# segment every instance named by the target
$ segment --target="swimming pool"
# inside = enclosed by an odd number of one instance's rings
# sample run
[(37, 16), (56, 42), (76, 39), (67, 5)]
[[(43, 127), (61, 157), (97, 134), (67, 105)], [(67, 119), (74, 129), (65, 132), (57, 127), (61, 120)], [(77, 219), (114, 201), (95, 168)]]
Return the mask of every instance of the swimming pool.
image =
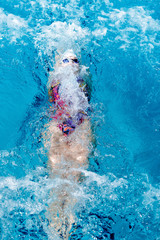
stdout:
[(160, 65), (159, 59), (160, 53), (160, 39), (159, 2), (151, 0), (147, 1), (123, 1), (95, 0), (91, 1), (75, 0), (54, 1), (48, 0), (32, 1), (2, 0), (0, 6), (0, 71), (1, 75), (0, 86), (0, 149), (1, 166), (0, 188), (0, 202), (1, 206), (0, 215), (0, 229), (1, 239), (59, 239), (58, 235), (50, 230), (48, 220), (46, 216), (47, 208), (53, 197), (49, 194), (53, 188), (63, 184), (60, 179), (52, 179), (48, 178), (47, 157), (41, 139), (41, 131), (48, 120), (46, 115), (47, 95), (46, 87), (49, 71), (53, 69), (55, 51), (72, 48), (81, 59), (81, 64), (88, 67), (92, 76), (93, 88), (91, 104), (93, 110), (91, 115), (96, 141), (90, 160), (90, 166), (88, 170), (84, 170), (85, 181), (79, 185), (75, 184), (72, 194), (76, 201), (75, 209), (76, 223), (70, 234), (70, 239), (98, 239), (133, 240), (148, 239), (158, 240), (160, 236), (160, 190), (158, 185), (160, 178), (159, 158), (160, 154), (160, 118), (159, 107), (160, 93), (159, 89)]

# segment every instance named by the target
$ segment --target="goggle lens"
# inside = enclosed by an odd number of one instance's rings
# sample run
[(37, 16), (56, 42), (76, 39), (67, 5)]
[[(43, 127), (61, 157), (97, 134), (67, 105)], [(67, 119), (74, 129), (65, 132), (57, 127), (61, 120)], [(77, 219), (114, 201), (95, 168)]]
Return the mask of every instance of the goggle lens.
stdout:
[(63, 63), (68, 63), (70, 61), (67, 59), (63, 59)]
[[(67, 58), (62, 60), (64, 64), (65, 63), (69, 63), (69, 60)], [(71, 59), (74, 63), (78, 64), (79, 63), (78, 59)]]
[(75, 63), (79, 63), (78, 59), (73, 59), (71, 60)]

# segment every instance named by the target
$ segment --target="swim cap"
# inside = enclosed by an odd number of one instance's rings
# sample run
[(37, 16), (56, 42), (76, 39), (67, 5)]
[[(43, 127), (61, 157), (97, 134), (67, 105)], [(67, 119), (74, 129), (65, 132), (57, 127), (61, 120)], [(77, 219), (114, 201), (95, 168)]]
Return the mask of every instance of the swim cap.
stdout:
[(72, 49), (68, 49), (67, 52), (66, 50), (62, 56), (62, 61), (64, 58), (71, 57), (77, 58), (77, 57), (73, 51)]

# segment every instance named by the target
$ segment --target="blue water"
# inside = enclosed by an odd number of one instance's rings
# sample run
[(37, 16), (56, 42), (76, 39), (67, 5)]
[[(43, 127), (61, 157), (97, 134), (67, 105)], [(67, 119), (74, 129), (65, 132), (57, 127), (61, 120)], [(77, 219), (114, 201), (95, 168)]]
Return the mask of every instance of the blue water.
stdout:
[(44, 126), (48, 122), (47, 111), (47, 97), (46, 84), (48, 80), (49, 71), (53, 70), (55, 51), (72, 48), (81, 59), (81, 63), (89, 68), (92, 77), (93, 87), (91, 104), (93, 109), (91, 114), (92, 124), (94, 131), (95, 143), (90, 159), (89, 169), (84, 171), (86, 179), (82, 184), (76, 185), (73, 194), (77, 201), (75, 208), (76, 220), (76, 226), (71, 233), (70, 239), (94, 239), (137, 240), (145, 239), (154, 240), (160, 239), (160, 191), (159, 187), (160, 175), (160, 112), (159, 108), (160, 96), (160, 16), (159, 12), (160, 2), (151, 0), (128, 1), (120, 0), (94, 0), (90, 1), (74, 0), (53, 1), (49, 0), (31, 0), (33, 1), (2, 0), (0, 4), (0, 109), (0, 166), (1, 170), (0, 193), (0, 239), (59, 239), (58, 235), (51, 233), (46, 215), (47, 207), (52, 198), (50, 192), (55, 186), (59, 187), (59, 179), (52, 179), (48, 178), (47, 157), (41, 138)]

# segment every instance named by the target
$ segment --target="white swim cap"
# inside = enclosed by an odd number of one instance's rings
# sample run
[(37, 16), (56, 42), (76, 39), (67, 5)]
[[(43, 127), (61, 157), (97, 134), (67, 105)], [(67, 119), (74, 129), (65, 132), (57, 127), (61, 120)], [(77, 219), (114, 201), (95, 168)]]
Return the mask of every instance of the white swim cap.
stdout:
[(77, 58), (77, 56), (76, 55), (72, 49), (68, 49), (67, 52), (66, 50), (62, 56), (62, 59), (69, 57)]

